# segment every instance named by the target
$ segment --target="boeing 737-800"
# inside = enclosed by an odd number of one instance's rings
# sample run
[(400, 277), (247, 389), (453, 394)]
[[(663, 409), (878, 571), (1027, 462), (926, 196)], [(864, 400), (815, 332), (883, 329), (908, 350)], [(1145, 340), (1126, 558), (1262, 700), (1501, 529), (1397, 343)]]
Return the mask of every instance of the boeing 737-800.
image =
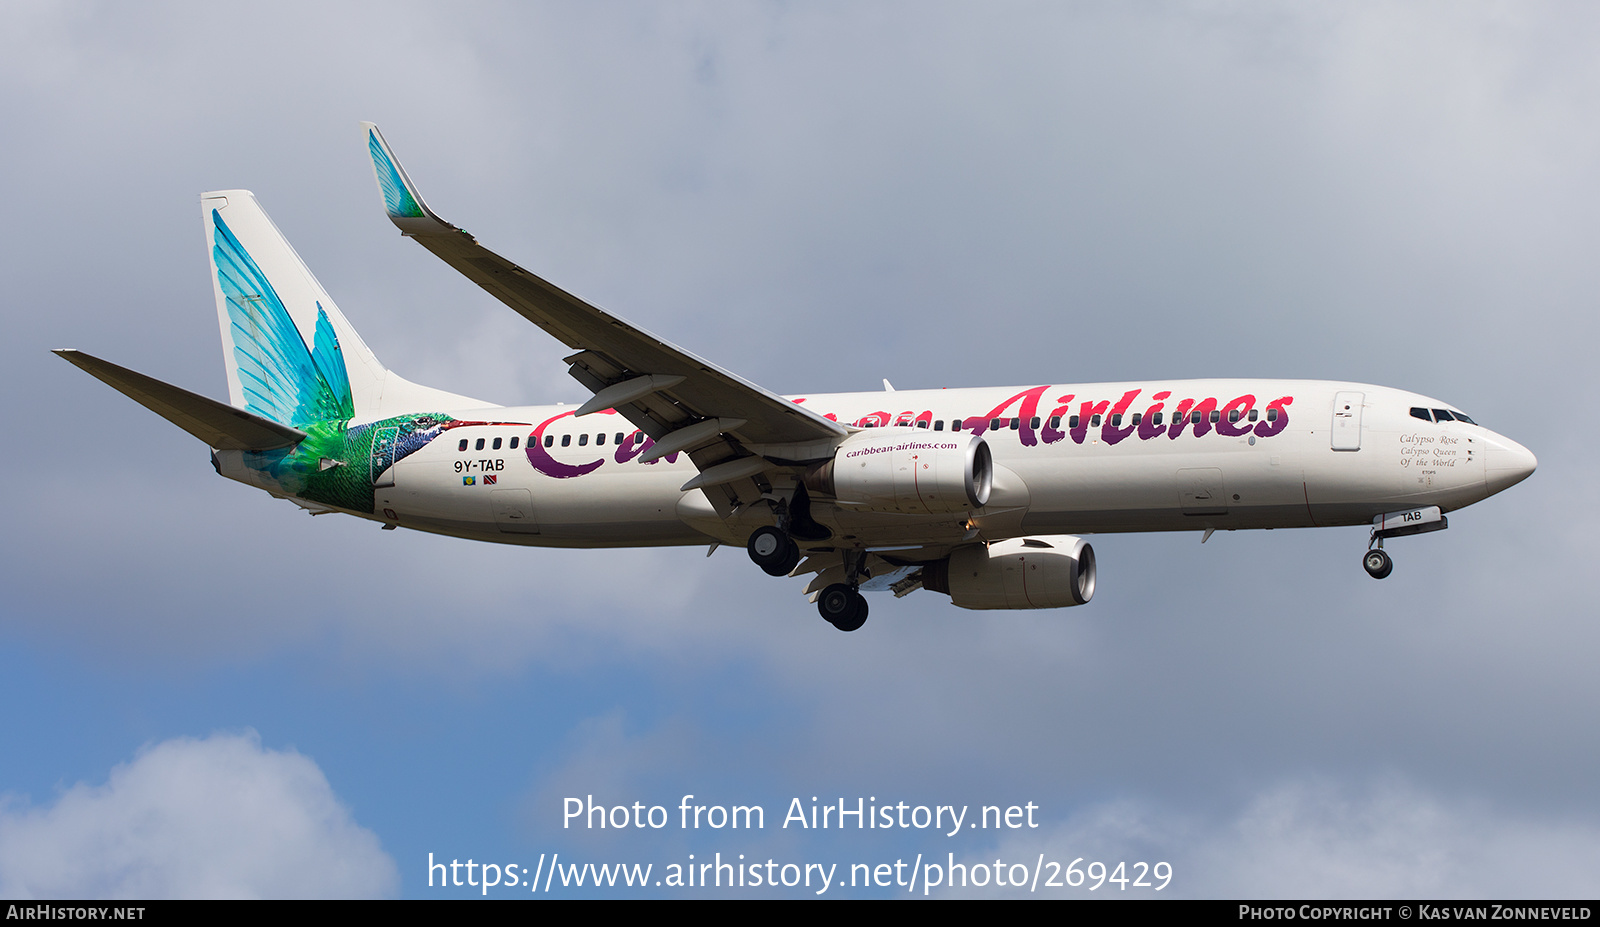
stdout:
[(381, 365), (247, 190), (204, 193), (202, 202), (229, 387), (228, 405), (73, 350), (59, 354), (207, 443), (217, 472), (317, 512), (342, 512), (396, 527), (529, 546), (744, 545), (755, 564), (773, 576), (812, 576), (805, 588), (824, 618), (842, 630), (857, 630), (868, 616), (864, 591), (934, 590), (971, 609), (1054, 608), (1088, 603), (1095, 591), (1095, 552), (1079, 535), (1105, 532), (1258, 529), (1371, 524), (1363, 566), (1380, 580), (1393, 569), (1384, 539), (1446, 528), (1446, 514), (1506, 489), (1534, 472), (1535, 456), (1447, 403), (1405, 391), (1356, 383), (1227, 379), (1074, 384), (861, 393), (780, 396), (619, 319), (491, 252), (429, 209), (374, 125), (362, 126), (387, 215), (402, 232), (572, 349), (569, 372), (594, 395), (580, 406), (504, 407), (407, 382)]

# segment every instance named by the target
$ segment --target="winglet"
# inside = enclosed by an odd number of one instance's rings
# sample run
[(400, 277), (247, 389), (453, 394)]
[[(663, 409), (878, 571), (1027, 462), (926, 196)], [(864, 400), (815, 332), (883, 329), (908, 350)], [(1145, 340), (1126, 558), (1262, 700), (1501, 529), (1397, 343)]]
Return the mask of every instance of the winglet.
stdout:
[(389, 218), (406, 235), (460, 231), (441, 219), (428, 208), (417, 189), (387, 144), (376, 124), (362, 121), (361, 125), (366, 137), (375, 177)]

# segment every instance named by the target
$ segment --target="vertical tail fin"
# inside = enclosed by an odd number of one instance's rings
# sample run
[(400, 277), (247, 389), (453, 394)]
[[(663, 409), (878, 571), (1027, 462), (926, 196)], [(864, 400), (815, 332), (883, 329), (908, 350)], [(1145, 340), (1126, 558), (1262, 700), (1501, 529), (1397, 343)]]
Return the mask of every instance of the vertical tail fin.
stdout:
[(249, 191), (231, 190), (203, 194), (202, 205), (232, 405), (282, 424), (297, 427), (313, 421), (366, 421), (406, 412), (483, 407), (490, 404), (413, 384), (387, 370), (362, 340)]

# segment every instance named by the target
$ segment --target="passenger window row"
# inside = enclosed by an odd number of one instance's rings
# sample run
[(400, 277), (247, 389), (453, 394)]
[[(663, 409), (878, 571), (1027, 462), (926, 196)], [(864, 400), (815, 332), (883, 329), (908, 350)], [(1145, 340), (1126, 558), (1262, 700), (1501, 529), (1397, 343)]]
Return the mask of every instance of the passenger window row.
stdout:
[[(520, 442), (520, 436), (513, 436), (508, 440), (501, 437), (469, 439), (465, 438), (458, 440), (458, 452), (467, 452), (469, 448), (477, 450), (500, 450), (504, 447), (511, 449), (518, 449)], [(612, 443), (619, 446), (630, 440), (635, 445), (643, 443), (644, 437), (643, 432), (635, 431), (631, 436), (624, 432), (616, 432), (613, 437), (603, 433), (593, 435), (593, 443), (597, 446), (607, 445), (609, 437)], [(560, 445), (565, 448), (573, 444), (573, 434), (560, 435)], [(586, 446), (590, 443), (591, 435), (586, 433), (577, 436), (577, 446)], [(553, 447), (558, 437), (551, 434), (545, 434), (543, 442), (544, 447)], [(530, 435), (530, 442), (534, 439)]]
[[(462, 439), (458, 443), (458, 452), (465, 452), (471, 447), (476, 450), (501, 450), (505, 439), (495, 438)], [(1020, 417), (990, 419), (989, 431), (1004, 429), (1020, 430)], [(637, 445), (642, 443), (645, 436), (637, 430), (630, 435), (624, 432), (616, 432), (611, 438), (612, 443), (619, 446), (627, 442)], [(929, 420), (897, 423), (902, 427), (929, 428)], [(964, 419), (951, 419), (948, 430), (956, 433), (963, 429)], [(1066, 418), (1068, 429), (1078, 429), (1081, 416), (1072, 415)], [(593, 434), (593, 443), (597, 446), (607, 445), (607, 433)], [(577, 447), (589, 446), (591, 434), (577, 434)], [(573, 434), (562, 434), (559, 439), (561, 447), (573, 446)], [(557, 436), (547, 433), (542, 441), (545, 448), (556, 445)], [(1049, 422), (1052, 429), (1060, 429), (1064, 417), (1050, 416)], [(1158, 426), (1163, 424), (1164, 414), (1158, 411), (1151, 416), (1151, 422)], [(1123, 416), (1119, 413), (1110, 417), (1112, 427), (1122, 427)], [(1411, 414), (1427, 421), (1427, 409), (1413, 408)], [(945, 431), (945, 420), (932, 421), (932, 431)], [(1129, 424), (1135, 426), (1141, 424), (1141, 413), (1131, 413)], [(1043, 420), (1036, 415), (1030, 419), (1030, 428), (1038, 430)], [(510, 449), (518, 449), (520, 438), (513, 435), (506, 445)], [(1091, 416), (1090, 427), (1099, 427), (1102, 422), (1102, 414)], [(1229, 410), (1229, 422), (1239, 422), (1241, 417), (1238, 410)], [(1209, 414), (1210, 423), (1220, 422), (1220, 411), (1212, 410)], [(1267, 415), (1269, 423), (1278, 419), (1278, 409), (1269, 409)], [(1252, 423), (1258, 419), (1258, 410), (1251, 409), (1247, 417)], [(1200, 423), (1202, 412), (1191, 412), (1191, 422)], [(1451, 413), (1441, 410), (1433, 410), (1445, 419), (1449, 420)], [(1455, 419), (1471, 422), (1466, 416), (1455, 412)]]
[[(645, 438), (641, 431), (636, 431), (630, 436), (623, 432), (614, 433), (613, 443), (619, 446), (629, 441), (635, 445), (641, 444)], [(594, 435), (594, 444), (601, 447), (607, 443), (607, 436), (604, 432)], [(573, 446), (573, 435), (565, 434), (560, 437), (560, 446), (565, 447)], [(586, 433), (577, 436), (577, 446), (583, 447), (588, 445), (590, 441), (590, 435)], [(555, 435), (545, 434), (543, 444), (546, 448), (554, 446), (556, 439)]]
[[(471, 444), (475, 450), (486, 450), (486, 438), (479, 438)], [(500, 437), (494, 437), (489, 449), (501, 450), (504, 438)], [(458, 452), (466, 452), (469, 448), (469, 439), (463, 438), (458, 443)], [(509, 449), (516, 449), (519, 445), (520, 437), (514, 436), (509, 439)]]
[[(997, 431), (1002, 429), (1019, 430), (1021, 421), (1019, 417), (989, 419), (988, 431)], [(1252, 409), (1246, 414), (1237, 409), (1228, 411), (1228, 422), (1237, 423), (1243, 420), (1256, 423), (1260, 417), (1260, 410)], [(1150, 415), (1149, 422), (1160, 427), (1165, 421), (1165, 412), (1158, 411)], [(1133, 413), (1126, 417), (1129, 426), (1139, 426), (1144, 420), (1142, 413)], [(1081, 420), (1079, 415), (1070, 415), (1065, 420), (1069, 429), (1080, 428)], [(1049, 428), (1060, 430), (1064, 417), (1056, 415), (1049, 418)], [(955, 432), (962, 431), (964, 419), (954, 419), (949, 421), (949, 430)], [(1111, 427), (1122, 427), (1124, 420), (1122, 412), (1110, 416)], [(1266, 418), (1268, 422), (1277, 422), (1279, 415), (1279, 409), (1268, 408)], [(1211, 424), (1220, 423), (1222, 413), (1218, 410), (1211, 410), (1208, 417)], [(1189, 421), (1199, 424), (1206, 413), (1196, 411), (1189, 413)], [(1101, 413), (1090, 417), (1090, 427), (1100, 427), (1103, 421)], [(1041, 418), (1036, 416), (1030, 419), (1030, 428), (1036, 430), (1041, 426)], [(933, 431), (945, 431), (945, 422), (940, 420), (933, 423)], [(927, 427), (926, 422), (918, 422), (917, 427)]]

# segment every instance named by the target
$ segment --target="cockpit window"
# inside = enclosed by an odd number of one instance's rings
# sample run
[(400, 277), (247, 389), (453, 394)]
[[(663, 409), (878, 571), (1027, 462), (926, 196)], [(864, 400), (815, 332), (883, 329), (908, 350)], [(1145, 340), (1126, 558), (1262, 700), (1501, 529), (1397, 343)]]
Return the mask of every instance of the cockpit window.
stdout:
[(1453, 421), (1453, 417), (1449, 411), (1442, 409), (1432, 409), (1436, 421), (1441, 422)]
[(1473, 420), (1464, 414), (1459, 412), (1453, 412), (1455, 420), (1470, 424), (1477, 424)]
[(1419, 419), (1426, 422), (1431, 421), (1431, 417), (1428, 409), (1421, 407), (1410, 407), (1410, 413), (1411, 417)]

